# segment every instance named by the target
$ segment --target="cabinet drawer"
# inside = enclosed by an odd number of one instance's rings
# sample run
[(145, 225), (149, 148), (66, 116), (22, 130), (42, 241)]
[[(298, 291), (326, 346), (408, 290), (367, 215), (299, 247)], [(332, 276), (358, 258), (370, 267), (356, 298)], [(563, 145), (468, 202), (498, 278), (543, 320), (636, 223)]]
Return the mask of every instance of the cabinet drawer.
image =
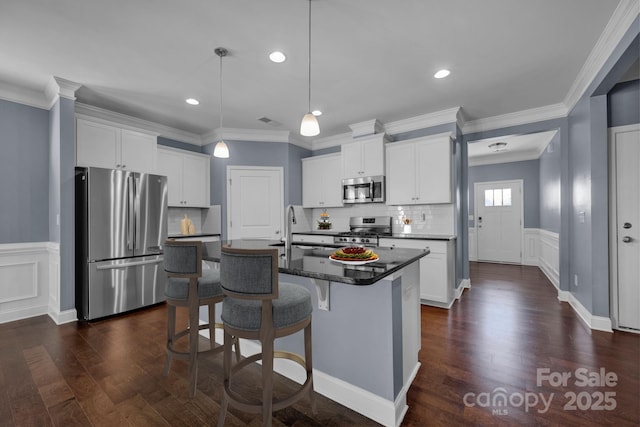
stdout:
[(441, 253), (446, 254), (447, 250), (447, 241), (431, 240), (407, 239), (381, 238), (378, 243), (382, 247), (395, 247), (413, 249), (423, 249), (428, 246), (431, 252), (432, 253)]
[(324, 244), (333, 244), (334, 242), (332, 236), (318, 235), (312, 235), (296, 234), (291, 237), (293, 242), (313, 243)]

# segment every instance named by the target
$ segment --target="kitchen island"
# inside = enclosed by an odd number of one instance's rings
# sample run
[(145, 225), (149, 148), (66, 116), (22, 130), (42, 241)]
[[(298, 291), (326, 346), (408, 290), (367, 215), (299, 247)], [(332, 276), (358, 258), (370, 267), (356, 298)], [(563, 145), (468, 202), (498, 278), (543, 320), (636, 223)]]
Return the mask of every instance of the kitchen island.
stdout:
[[(314, 384), (316, 391), (384, 425), (391, 426), (399, 425), (407, 409), (406, 394), (419, 368), (418, 355), (420, 344), (419, 259), (429, 254), (429, 250), (390, 248), (373, 248), (379, 258), (374, 262), (362, 265), (349, 265), (330, 260), (329, 255), (335, 251), (336, 247), (294, 245), (287, 249), (278, 242), (261, 240), (235, 240), (224, 242), (203, 242), (203, 259), (210, 261), (219, 262), (221, 244), (252, 249), (273, 247), (279, 250), (279, 281), (303, 285), (311, 292), (314, 309), (312, 317), (313, 342)], [(277, 360), (275, 368), (278, 372), (298, 382), (304, 381), (304, 374), (297, 365), (285, 360)], [(276, 347), (303, 354), (303, 339), (298, 334), (277, 340)], [(260, 351), (259, 343), (242, 341), (242, 353), (246, 356)], [(221, 342), (222, 336), (216, 336), (216, 340)]]

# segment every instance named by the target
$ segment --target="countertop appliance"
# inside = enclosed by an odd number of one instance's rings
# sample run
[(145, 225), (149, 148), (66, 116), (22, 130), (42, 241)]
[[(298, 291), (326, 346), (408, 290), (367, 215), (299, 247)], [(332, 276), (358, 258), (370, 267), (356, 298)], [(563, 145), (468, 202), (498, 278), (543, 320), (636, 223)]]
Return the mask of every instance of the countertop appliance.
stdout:
[(167, 181), (166, 176), (90, 167), (75, 170), (76, 255), (76, 307), (79, 320), (90, 320), (131, 310), (163, 301), (165, 277), (163, 266), (162, 246), (167, 237)]
[(342, 180), (343, 194), (343, 203), (364, 203), (385, 202), (385, 176), (371, 176), (369, 177), (361, 177), (345, 179)]
[(360, 245), (375, 247), (379, 246), (379, 237), (392, 236), (391, 216), (375, 216), (373, 217), (351, 217), (349, 223), (350, 227), (350, 231), (338, 233), (334, 238), (334, 243)]

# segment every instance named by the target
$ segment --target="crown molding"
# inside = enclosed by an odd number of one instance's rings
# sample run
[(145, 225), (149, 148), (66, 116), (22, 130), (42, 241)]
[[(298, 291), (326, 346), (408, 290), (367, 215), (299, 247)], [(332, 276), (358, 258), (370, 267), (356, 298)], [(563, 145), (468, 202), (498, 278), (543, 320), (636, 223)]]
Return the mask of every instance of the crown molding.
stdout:
[(312, 145), (312, 151), (329, 148), (336, 146), (340, 146), (345, 143), (353, 141), (352, 132), (347, 132), (341, 134), (320, 138), (313, 140)]
[(52, 76), (46, 86), (44, 93), (49, 105), (49, 110), (59, 98), (65, 98), (74, 101), (76, 100), (75, 92), (83, 85), (57, 76)]
[(566, 117), (568, 113), (568, 110), (564, 103), (560, 103), (552, 105), (525, 110), (468, 122), (462, 127), (462, 133), (467, 134), (486, 131), (542, 121)]
[(299, 140), (291, 136), (291, 132), (284, 130), (266, 130), (254, 129), (232, 128), (218, 128), (202, 135), (203, 145), (217, 142), (221, 139), (228, 140), (242, 141), (263, 142), (289, 143), (300, 146), (307, 149), (311, 149), (311, 143)]
[(202, 145), (202, 139), (200, 135), (141, 119), (93, 106), (77, 102), (75, 102), (75, 113), (103, 120), (109, 122), (115, 122), (123, 127), (133, 130), (143, 131), (175, 140), (200, 146)]
[(468, 162), (470, 166), (475, 166), (495, 164), (506, 163), (539, 159), (539, 158), (542, 153), (537, 150), (513, 152), (509, 152), (479, 156), (469, 157)]
[(41, 109), (49, 109), (49, 102), (44, 94), (42, 90), (36, 90), (2, 81), (0, 81), (0, 99)]
[(451, 123), (457, 123), (462, 129), (463, 119), (460, 106), (436, 112), (413, 117), (392, 122), (384, 124), (384, 130), (387, 134), (392, 135), (417, 130), (423, 129), (439, 125)]
[(381, 122), (376, 119), (366, 121), (349, 125), (352, 131), (352, 137), (355, 138), (363, 136), (375, 134), (384, 132), (384, 128)]
[(578, 74), (564, 101), (567, 111), (571, 111), (586, 91), (588, 87), (593, 81), (633, 23), (640, 13), (640, 2), (637, 0), (622, 0), (618, 5), (603, 32), (596, 43), (585, 63)]

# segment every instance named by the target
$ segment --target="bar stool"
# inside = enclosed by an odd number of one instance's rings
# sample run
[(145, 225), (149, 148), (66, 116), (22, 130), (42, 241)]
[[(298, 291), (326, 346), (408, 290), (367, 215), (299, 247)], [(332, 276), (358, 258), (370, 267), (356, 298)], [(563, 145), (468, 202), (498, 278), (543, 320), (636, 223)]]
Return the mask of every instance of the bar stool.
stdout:
[[(272, 412), (289, 406), (308, 394), (313, 412), (317, 413), (313, 388), (311, 320), (312, 307), (311, 296), (307, 289), (298, 285), (286, 283), (278, 283), (278, 249), (242, 249), (222, 246), (220, 263), (222, 292), (227, 296), (223, 301), (222, 316), (224, 335), (224, 384), (219, 426), (223, 426), (228, 405), (249, 413), (262, 413), (263, 426), (272, 426)], [(273, 357), (283, 357), (296, 362), (306, 369), (306, 381), (295, 392), (283, 399), (274, 401), (272, 392), (273, 384)], [(262, 359), (262, 400), (259, 404), (249, 402), (231, 388), (233, 374), (249, 364)], [(259, 340), (262, 346), (262, 352), (247, 358), (231, 367), (231, 346), (235, 337)], [(305, 357), (290, 352), (274, 351), (274, 340), (294, 333), (304, 328)]]
[[(215, 304), (224, 300), (224, 295), (220, 286), (220, 277), (219, 272), (212, 270), (206, 270), (204, 274), (202, 268), (202, 241), (188, 241), (166, 240), (164, 250), (164, 269), (167, 275), (165, 294), (168, 312), (167, 343), (166, 347), (167, 355), (163, 375), (168, 376), (173, 358), (187, 360), (189, 367), (189, 395), (191, 399), (195, 396), (197, 385), (197, 376), (198, 354), (222, 352), (224, 346), (215, 346), (215, 327), (221, 328), (223, 324), (215, 322)], [(188, 313), (188, 326), (183, 330), (176, 332), (176, 307), (187, 307)], [(210, 336), (210, 350), (198, 350), (199, 331), (208, 328)], [(208, 306), (208, 323), (199, 325), (199, 308), (204, 305)], [(188, 351), (178, 351), (175, 347), (176, 341), (185, 336), (188, 336)], [(234, 339), (237, 360), (240, 361), (240, 351), (238, 339)]]

